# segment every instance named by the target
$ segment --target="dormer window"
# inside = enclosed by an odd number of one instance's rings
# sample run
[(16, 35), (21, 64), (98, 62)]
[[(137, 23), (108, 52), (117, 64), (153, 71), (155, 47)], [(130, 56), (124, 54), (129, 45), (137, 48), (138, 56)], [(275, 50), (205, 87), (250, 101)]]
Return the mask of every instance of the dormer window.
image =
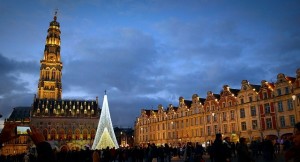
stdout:
[(249, 102), (252, 102), (253, 101), (252, 97), (249, 97)]
[(283, 95), (281, 93), (281, 89), (277, 89), (277, 95), (279, 96)]
[(285, 94), (289, 94), (289, 87), (285, 87)]
[(267, 93), (265, 91), (263, 94), (263, 99), (267, 99), (268, 97), (267, 98)]

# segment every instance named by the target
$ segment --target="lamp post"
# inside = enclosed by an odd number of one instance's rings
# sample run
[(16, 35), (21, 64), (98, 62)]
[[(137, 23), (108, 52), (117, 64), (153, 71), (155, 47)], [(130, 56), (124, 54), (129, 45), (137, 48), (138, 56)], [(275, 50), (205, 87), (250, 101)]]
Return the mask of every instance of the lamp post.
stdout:
[(293, 107), (295, 112), (295, 119), (297, 120), (298, 119), (297, 116), (296, 103), (295, 105), (296, 95), (294, 93), (292, 96), (293, 103)]
[[(215, 118), (215, 113), (213, 111), (212, 115), (213, 119), (212, 117), (212, 122), (211, 123), (213, 124), (214, 123), (214, 118), (215, 120), (214, 116)], [(211, 128), (214, 128), (214, 125), (211, 126), (213, 127)], [(214, 133), (217, 134), (217, 132)], [(215, 129), (214, 131), (216, 131)]]

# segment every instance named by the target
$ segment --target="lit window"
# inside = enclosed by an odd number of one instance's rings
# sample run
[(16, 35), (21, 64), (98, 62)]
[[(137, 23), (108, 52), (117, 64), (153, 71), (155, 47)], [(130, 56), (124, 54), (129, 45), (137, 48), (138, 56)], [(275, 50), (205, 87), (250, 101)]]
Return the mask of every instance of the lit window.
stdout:
[(283, 112), (283, 106), (282, 101), (278, 101), (277, 105), (278, 107), (278, 112)]
[(255, 106), (251, 106), (251, 116), (256, 116), (256, 110)]
[(253, 130), (257, 129), (257, 124), (258, 126), (257, 121), (258, 120), (252, 120), (252, 128)]
[(245, 118), (245, 109), (243, 108), (241, 109), (240, 110), (240, 118)]
[(270, 112), (270, 107), (269, 103), (265, 103), (267, 104), (264, 104), (265, 110), (265, 114), (269, 114)]
[(290, 120), (290, 125), (293, 126), (295, 125), (295, 116), (293, 115), (291, 115), (289, 116)]
[(272, 127), (272, 123), (271, 118), (267, 118), (266, 121), (266, 125), (267, 129), (271, 129)]
[(292, 99), (289, 99), (287, 100), (288, 110), (293, 110), (293, 103)]
[(284, 116), (280, 116), (280, 125), (281, 127), (285, 127), (285, 120)]
[(247, 130), (246, 123), (247, 122), (241, 122), (241, 127), (243, 131), (246, 130)]

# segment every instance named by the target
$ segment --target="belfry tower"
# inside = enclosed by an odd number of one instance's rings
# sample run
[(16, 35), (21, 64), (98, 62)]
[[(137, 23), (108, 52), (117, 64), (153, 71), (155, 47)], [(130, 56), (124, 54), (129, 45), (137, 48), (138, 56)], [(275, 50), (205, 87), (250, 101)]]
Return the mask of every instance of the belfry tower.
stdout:
[(54, 19), (50, 24), (48, 31), (48, 33), (46, 39), (46, 44), (45, 46), (43, 59), (40, 62), (41, 65), (40, 70), (40, 77), (38, 85), (38, 94), (37, 98), (42, 99), (49, 99), (60, 100), (62, 97), (62, 84), (61, 80), (62, 76), (62, 70), (63, 66), (61, 61), (60, 50), (60, 34), (61, 34), (60, 30), (60, 26), (59, 22), (55, 21), (57, 20), (57, 12), (55, 12)]

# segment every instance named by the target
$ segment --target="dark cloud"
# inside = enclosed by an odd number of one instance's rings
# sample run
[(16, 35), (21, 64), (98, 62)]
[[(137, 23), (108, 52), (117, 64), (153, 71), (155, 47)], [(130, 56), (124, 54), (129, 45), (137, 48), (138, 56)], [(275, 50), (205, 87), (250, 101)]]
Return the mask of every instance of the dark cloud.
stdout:
[(38, 66), (39, 65), (33, 62), (20, 62), (13, 60), (7, 58), (0, 53), (0, 58), (1, 62), (0, 67), (0, 84), (1, 86), (0, 91), (0, 95), (5, 96), (10, 94), (14, 92), (14, 91), (21, 92), (27, 92), (28, 88), (25, 87), (28, 86), (28, 83), (24, 82), (22, 76), (22, 74), (28, 74), (37, 73)]
[[(30, 106), (34, 96), (34, 93), (31, 93), (32, 91), (30, 84), (24, 77), (24, 74), (28, 74), (32, 75), (34, 73), (38, 73), (37, 69), (39, 68), (37, 63), (31, 62), (21, 62), (10, 59), (9, 59), (2, 54), (0, 52), (0, 61), (1, 59), (0, 69), (0, 114), (2, 114), (3, 118), (7, 118), (12, 111), (12, 107), (13, 108), (17, 106)], [(29, 79), (32, 80), (32, 78)]]
[(32, 2), (27, 6), (21, 8), (8, 2), (0, 6), (3, 10), (0, 41), (3, 45), (0, 68), (0, 86), (1, 108), (20, 104), (29, 105), (32, 100), (31, 92), (36, 92), (39, 69), (38, 63), (43, 54), (44, 43), (47, 29), (55, 8), (59, 8), (58, 19), (61, 25), (61, 53), (63, 64), (63, 97), (70, 98), (89, 99), (98, 96), (101, 104), (104, 90), (108, 91), (109, 104), (114, 125), (127, 126), (132, 126), (135, 119), (140, 113), (142, 108), (156, 109), (160, 103), (165, 107), (169, 104), (178, 105), (178, 99), (181, 95), (186, 99), (191, 99), (194, 93), (205, 99), (207, 91), (219, 94), (225, 84), (236, 89), (240, 88), (242, 80), (247, 80), (252, 84), (260, 84), (261, 80), (275, 81), (278, 73), (283, 73), (294, 77), (300, 62), (299, 52), (300, 34), (300, 18), (299, 2), (293, 1), (282, 1), (263, 2), (251, 1), (247, 2), (241, 1), (193, 1), (184, 2), (178, 1), (166, 1), (162, 2), (157, 0), (147, 2), (143, 1), (113, 1), (109, 3), (94, 1), (77, 1), (70, 4), (70, 0), (58, 1), (43, 0), (42, 3)]

